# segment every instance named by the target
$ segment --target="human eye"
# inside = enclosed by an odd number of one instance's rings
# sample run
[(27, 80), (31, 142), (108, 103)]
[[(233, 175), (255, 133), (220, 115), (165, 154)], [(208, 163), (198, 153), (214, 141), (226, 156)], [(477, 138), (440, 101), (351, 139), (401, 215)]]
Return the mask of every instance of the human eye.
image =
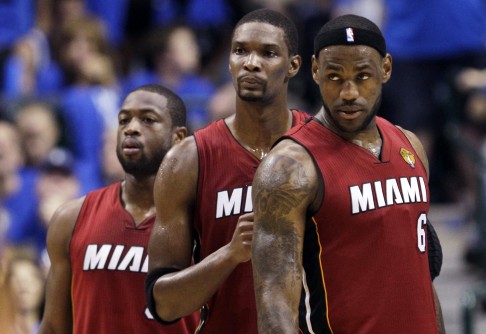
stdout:
[(333, 81), (337, 81), (341, 79), (340, 78), (336, 73), (329, 73), (331, 74), (327, 74), (329, 75), (327, 76), (329, 80)]
[(242, 47), (238, 46), (237, 46), (233, 48), (233, 53), (237, 55), (241, 55), (244, 54), (244, 49)]
[(268, 57), (273, 58), (278, 56), (278, 53), (276, 51), (272, 50), (265, 50), (264, 53), (265, 56)]
[(370, 78), (370, 75), (368, 73), (364, 72), (359, 74), (358, 74), (357, 78), (360, 80), (366, 80)]
[(146, 116), (148, 117), (144, 117), (143, 120), (143, 122), (147, 124), (152, 124), (156, 122), (156, 119), (152, 117)]
[(118, 119), (118, 124), (120, 125), (124, 125), (128, 123), (128, 118), (124, 116), (120, 117)]

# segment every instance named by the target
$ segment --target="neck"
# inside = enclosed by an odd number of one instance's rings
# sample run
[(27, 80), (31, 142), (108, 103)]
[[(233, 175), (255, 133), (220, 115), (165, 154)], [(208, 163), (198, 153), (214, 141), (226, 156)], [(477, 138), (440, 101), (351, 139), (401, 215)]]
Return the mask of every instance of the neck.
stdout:
[(341, 131), (335, 126), (332, 123), (326, 116), (324, 108), (323, 107), (315, 117), (317, 119), (326, 127), (347, 141), (351, 142), (365, 149), (378, 158), (380, 157), (382, 144), (382, 138), (374, 119), (365, 129), (357, 131), (351, 132), (347, 132)]
[(129, 202), (134, 203), (141, 205), (147, 203), (146, 206), (151, 206), (153, 203), (153, 190), (155, 178), (155, 175), (150, 176), (143, 178), (136, 178), (135, 176), (126, 174), (121, 186), (122, 188), (123, 198), (126, 198)]
[(270, 150), (275, 141), (291, 128), (292, 122), (292, 115), (286, 104), (278, 108), (273, 107), (271, 108), (264, 107), (260, 108), (237, 108), (237, 113), (226, 121), (233, 135), (241, 145), (258, 158), (262, 160)]
[(153, 191), (155, 176), (147, 177), (143, 179), (137, 179), (132, 175), (127, 174), (124, 181), (122, 181), (121, 188), (121, 198), (122, 204), (126, 211), (130, 213), (134, 219), (134, 220), (137, 225), (147, 218), (155, 213), (155, 208), (154, 204)]

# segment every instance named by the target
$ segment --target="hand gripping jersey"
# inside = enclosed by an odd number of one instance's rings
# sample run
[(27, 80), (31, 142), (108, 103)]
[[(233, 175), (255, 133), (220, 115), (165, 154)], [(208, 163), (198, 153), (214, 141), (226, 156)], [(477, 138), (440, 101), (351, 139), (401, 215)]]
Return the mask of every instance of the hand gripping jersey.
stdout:
[(172, 325), (161, 325), (154, 320), (146, 307), (144, 288), (144, 282), (148, 267), (147, 249), (146, 248), (155, 219), (155, 215), (148, 218), (137, 227), (132, 217), (120, 204), (120, 182), (111, 185), (89, 193), (84, 202), (75, 226), (70, 246), (72, 273), (73, 332), (77, 334), (109, 333), (124, 334), (143, 333), (186, 334), (193, 333), (196, 326), (196, 316), (184, 318)]
[(300, 328), (305, 333), (325, 333), (354, 334), (363, 333), (384, 334), (437, 333), (434, 298), (428, 263), (426, 225), (429, 206), (429, 197), (426, 172), (411, 144), (400, 129), (378, 116), (377, 124), (383, 140), (380, 160), (361, 147), (343, 139), (313, 119), (287, 133), (289, 137), (303, 146), (312, 156), (320, 172), (324, 185), (323, 201), (318, 211), (306, 224), (303, 259), (304, 271), (303, 282), (304, 286), (300, 310)]
[[(251, 191), (253, 178), (260, 161), (248, 151), (233, 137), (224, 120), (220, 120), (194, 133), (199, 156), (199, 173), (196, 210), (194, 225), (198, 234), (198, 243), (199, 261), (231, 241), (239, 216), (252, 211)], [(254, 295), (252, 267), (250, 261), (238, 265), (208, 303), (208, 314), (202, 333), (217, 334), (257, 334), (257, 326), (256, 305)], [(309, 116), (302, 112), (293, 110), (293, 126), (297, 125)]]

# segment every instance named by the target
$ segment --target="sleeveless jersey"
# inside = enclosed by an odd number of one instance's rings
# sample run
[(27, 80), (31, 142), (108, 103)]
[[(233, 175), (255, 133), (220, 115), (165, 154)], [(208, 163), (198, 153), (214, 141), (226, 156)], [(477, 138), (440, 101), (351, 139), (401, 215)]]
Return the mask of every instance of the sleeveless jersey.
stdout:
[(148, 218), (137, 227), (132, 217), (122, 206), (120, 201), (121, 191), (121, 181), (87, 194), (74, 229), (70, 246), (72, 277), (73, 334), (113, 333), (119, 334), (146, 333), (181, 334), (193, 333), (196, 326), (196, 314), (170, 325), (163, 325), (154, 320), (146, 307), (144, 283), (148, 267), (147, 245), (155, 219), (155, 215)]
[[(232, 135), (224, 120), (220, 120), (194, 133), (199, 157), (199, 173), (196, 210), (194, 225), (198, 233), (199, 261), (231, 241), (239, 216), (252, 211), (252, 204), (251, 191), (253, 178), (260, 161), (240, 144)], [(252, 334), (257, 333), (257, 321), (253, 282), (252, 266), (250, 261), (237, 266), (208, 303), (208, 314), (202, 333), (217, 334), (215, 333)], [(293, 127), (309, 116), (301, 111), (293, 110)]]
[(313, 119), (289, 132), (288, 136), (300, 144), (310, 153), (320, 172), (324, 185), (324, 197), (319, 210), (306, 224), (303, 255), (304, 277), (300, 313), (300, 328), (305, 333), (365, 333), (384, 334), (437, 333), (434, 299), (426, 248), (426, 224), (429, 207), (429, 197), (426, 171), (409, 141), (401, 130), (384, 119), (377, 117), (377, 124), (383, 140), (380, 160), (361, 147), (343, 139)]

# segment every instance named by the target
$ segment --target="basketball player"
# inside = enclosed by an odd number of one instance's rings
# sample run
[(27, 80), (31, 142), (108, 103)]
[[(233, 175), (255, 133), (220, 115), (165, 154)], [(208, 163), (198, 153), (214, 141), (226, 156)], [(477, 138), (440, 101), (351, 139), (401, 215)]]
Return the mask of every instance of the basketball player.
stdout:
[[(172, 322), (203, 307), (205, 318), (201, 333), (257, 334), (257, 324), (250, 257), (253, 225), (251, 186), (255, 170), (276, 140), (292, 127), (308, 117), (305, 113), (289, 109), (287, 102), (288, 81), (296, 75), (301, 65), (301, 59), (297, 52), (297, 30), (293, 23), (280, 13), (267, 9), (261, 9), (249, 13), (240, 20), (233, 31), (229, 61), (229, 67), (236, 92), (236, 113), (196, 132), (170, 151), (162, 163), (155, 185), (155, 196), (157, 219), (149, 244), (149, 273), (146, 286), (149, 305), (161, 322)], [(194, 254), (196, 264), (191, 266), (191, 259)]]
[(140, 333), (193, 334), (196, 327), (196, 313), (175, 324), (164, 326), (156, 322), (146, 307), (144, 295), (144, 282), (148, 266), (147, 245), (155, 219), (153, 185), (159, 165), (169, 148), (183, 139), (187, 131), (185, 127), (186, 109), (181, 99), (171, 91), (159, 85), (145, 85), (134, 90), (125, 98), (118, 115), (117, 156), (125, 172), (124, 179), (108, 186), (89, 193), (85, 196), (61, 206), (54, 215), (49, 225), (47, 241), (48, 252), (52, 263), (48, 277), (46, 309), (39, 333), (114, 333), (119, 334)]
[(333, 19), (322, 27), (315, 39), (312, 67), (313, 79), (319, 86), (324, 105), (315, 117), (294, 128), (281, 139), (259, 166), (253, 182), (254, 216), (254, 233), (252, 255), (259, 333), (296, 333), (299, 328), (304, 333), (443, 333), (443, 321), (429, 271), (427, 236), (427, 215), (429, 210), (428, 161), (421, 144), (413, 133), (391, 124), (376, 114), (380, 101), (382, 85), (390, 79), (392, 64), (382, 33), (374, 23), (360, 16), (347, 15)]

